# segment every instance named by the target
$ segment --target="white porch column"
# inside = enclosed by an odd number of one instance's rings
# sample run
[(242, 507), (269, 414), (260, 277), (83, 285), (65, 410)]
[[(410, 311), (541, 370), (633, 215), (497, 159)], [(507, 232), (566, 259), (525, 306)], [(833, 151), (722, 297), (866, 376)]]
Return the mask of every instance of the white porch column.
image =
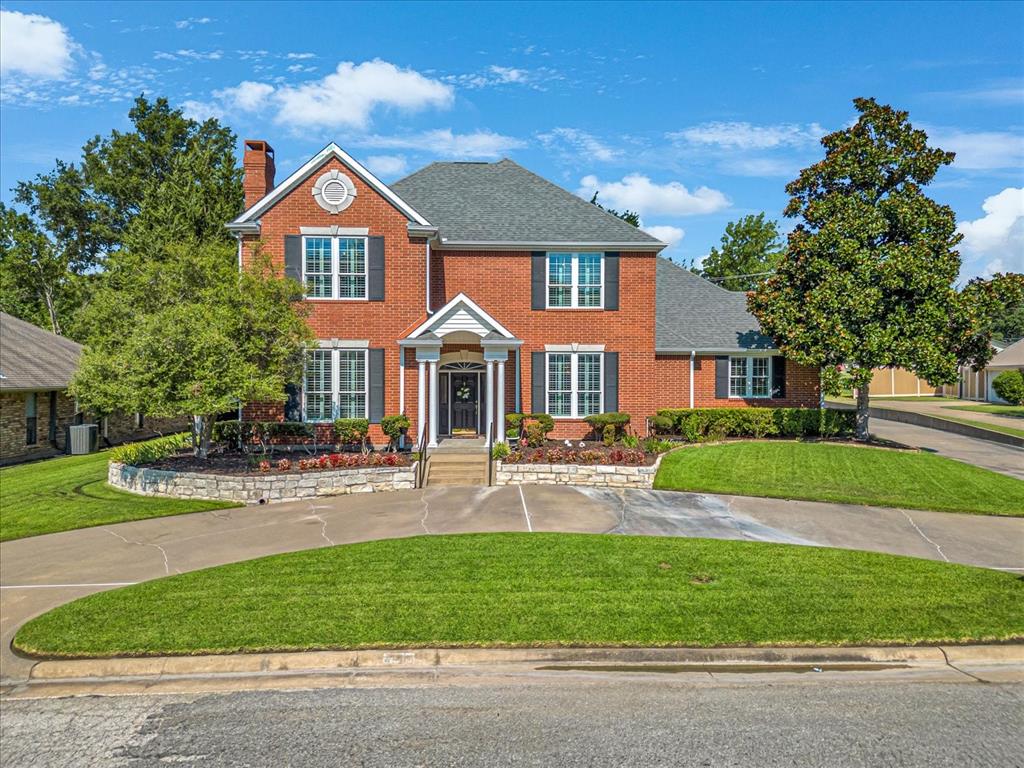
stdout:
[(426, 363), (422, 360), (418, 360), (418, 399), (417, 422), (417, 447), (422, 443), (424, 436), (424, 432), (426, 425)]
[(438, 363), (435, 359), (429, 362), (430, 380), (429, 403), (429, 438), (428, 447), (432, 448), (437, 446), (438, 425)]
[(489, 445), (492, 435), (492, 421), (494, 413), (493, 401), (494, 385), (494, 362), (491, 360), (486, 360), (486, 394), (484, 398), (485, 407), (487, 408), (485, 420), (486, 432), (486, 440)]
[(497, 408), (496, 427), (496, 442), (506, 442), (505, 415), (505, 360), (499, 360), (497, 366), (497, 384), (495, 396)]

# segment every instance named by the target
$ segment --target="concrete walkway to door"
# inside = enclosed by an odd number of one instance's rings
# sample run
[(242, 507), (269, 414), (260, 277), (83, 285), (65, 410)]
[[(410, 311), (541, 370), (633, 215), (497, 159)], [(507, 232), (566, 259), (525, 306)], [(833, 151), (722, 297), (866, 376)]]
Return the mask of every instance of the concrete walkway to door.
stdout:
[(376, 539), (451, 533), (502, 531), (552, 531), (699, 537), (864, 549), (1024, 572), (1024, 520), (822, 503), (656, 491), (622, 491), (549, 486), (508, 486), (487, 488), (445, 487), (388, 493), (355, 495), (166, 517), (78, 530), (0, 543), (0, 679), (24, 680), (33, 662), (14, 655), (9, 646), (17, 627), (35, 615), (87, 594), (177, 573), (279, 553)]

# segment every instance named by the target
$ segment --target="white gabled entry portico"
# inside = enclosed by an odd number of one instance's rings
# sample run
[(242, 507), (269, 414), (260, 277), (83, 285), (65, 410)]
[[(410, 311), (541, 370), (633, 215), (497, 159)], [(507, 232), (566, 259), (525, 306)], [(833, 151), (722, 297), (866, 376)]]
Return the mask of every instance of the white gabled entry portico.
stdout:
[[(401, 350), (414, 348), (418, 367), (417, 418), (417, 444), (421, 442), (427, 429), (428, 447), (437, 447), (440, 419), (439, 408), (439, 369), (446, 361), (441, 358), (444, 344), (460, 345), (461, 353), (451, 353), (445, 357), (482, 361), (487, 373), (479, 397), (485, 436), (488, 443), (505, 441), (505, 367), (510, 352), (518, 349), (523, 342), (464, 294), (460, 293), (399, 342)], [(479, 345), (480, 352), (466, 352), (466, 345)]]

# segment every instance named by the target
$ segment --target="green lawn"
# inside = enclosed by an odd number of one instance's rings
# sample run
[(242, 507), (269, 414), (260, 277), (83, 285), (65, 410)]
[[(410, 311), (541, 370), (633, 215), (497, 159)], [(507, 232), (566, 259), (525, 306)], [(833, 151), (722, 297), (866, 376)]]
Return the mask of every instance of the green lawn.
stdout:
[(986, 413), (1013, 418), (1024, 419), (1024, 406), (1019, 406), (992, 404), (978, 404), (980, 405), (956, 406), (946, 406), (945, 408), (951, 410)]
[(247, 651), (436, 646), (679, 646), (927, 643), (1007, 640), (1024, 636), (1024, 583), (1018, 575), (958, 565), (858, 551), (722, 540), (569, 534), (503, 533), (420, 537), (369, 542), (273, 556), (165, 578), (80, 599), (34, 619), (21, 628), (13, 643), (18, 650), (37, 656), (68, 657), (224, 653)]
[(779, 442), (740, 442), (729, 444), (686, 447), (664, 456), (653, 486), (658, 489), (774, 497), (996, 515), (1024, 516), (1024, 481), (932, 454), (827, 443)]
[(108, 456), (107, 451), (80, 456), (66, 456), (0, 469), (0, 541), (118, 522), (238, 506), (227, 502), (181, 500), (135, 495), (111, 488), (106, 484)]

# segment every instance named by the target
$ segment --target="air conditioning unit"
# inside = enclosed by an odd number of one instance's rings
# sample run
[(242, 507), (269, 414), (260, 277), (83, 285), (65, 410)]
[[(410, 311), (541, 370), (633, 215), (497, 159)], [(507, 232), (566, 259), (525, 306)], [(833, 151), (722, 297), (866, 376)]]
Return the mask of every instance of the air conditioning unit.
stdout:
[(97, 451), (99, 444), (99, 428), (97, 424), (85, 424), (81, 425), (71, 425), (67, 427), (68, 432), (67, 439), (68, 452), (73, 455), (82, 455)]

